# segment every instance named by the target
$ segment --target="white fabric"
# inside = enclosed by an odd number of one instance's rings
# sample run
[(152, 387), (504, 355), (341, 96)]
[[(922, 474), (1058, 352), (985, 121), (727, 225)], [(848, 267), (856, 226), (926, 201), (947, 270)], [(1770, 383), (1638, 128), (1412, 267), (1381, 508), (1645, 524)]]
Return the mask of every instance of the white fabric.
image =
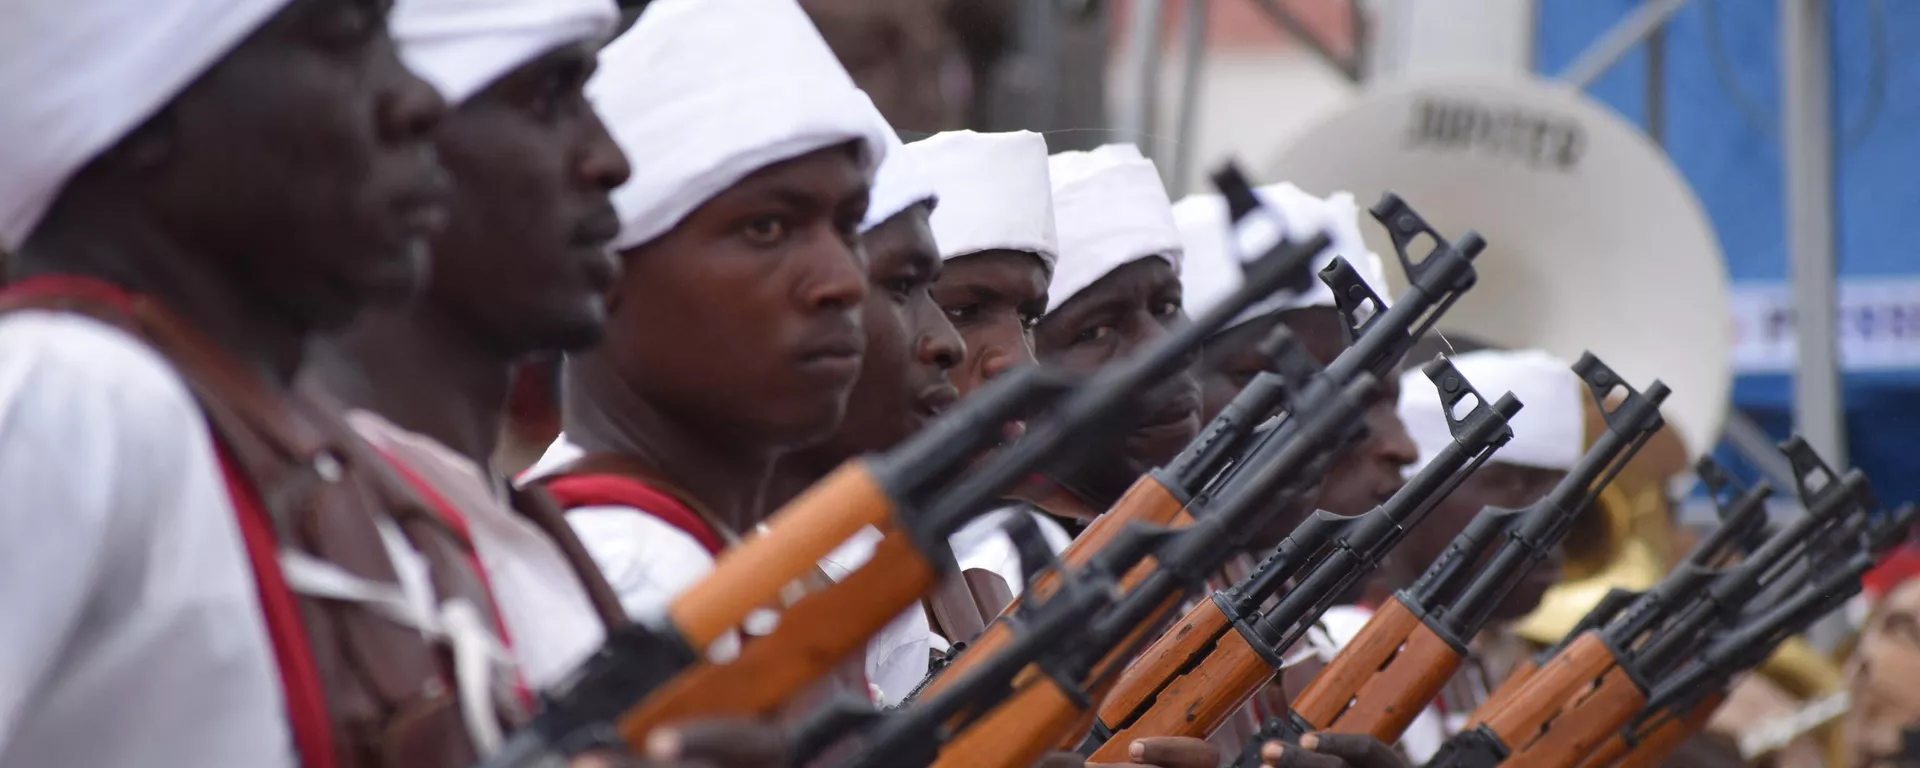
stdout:
[(1081, 291), (1120, 267), (1147, 257), (1162, 257), (1179, 274), (1182, 249), (1180, 233), (1173, 219), (1171, 204), (1154, 165), (1130, 144), (1109, 144), (1090, 151), (1066, 151), (1048, 158), (1059, 253), (1049, 291), (1047, 312), (1052, 312)]
[(1057, 555), (1064, 552), (1073, 539), (1060, 524), (1047, 516), (1022, 506), (1010, 506), (995, 510), (970, 521), (950, 536), (949, 543), (961, 570), (979, 569), (997, 574), (1005, 581), (1014, 597), (1020, 596), (1026, 585), (1026, 576), (1021, 569), (1018, 549), (1003, 529), (1011, 516), (1018, 513), (1028, 514), (1039, 528), (1050, 549)]
[(1059, 252), (1046, 144), (1042, 135), (1029, 131), (996, 132), (945, 131), (906, 145), (904, 152), (912, 156), (941, 199), (931, 218), (932, 230), (945, 260), (990, 250), (1012, 250), (1037, 254), (1051, 272)]
[[(926, 612), (921, 605), (915, 604), (891, 621), (868, 641), (864, 670), (871, 686), (876, 692), (874, 698), (877, 705), (890, 706), (899, 704), (926, 676), (933, 634)], [(821, 569), (834, 581), (841, 581), (868, 561), (884, 534), (870, 525), (854, 535), (820, 562)]]
[(1299, 241), (1324, 231), (1333, 244), (1309, 263), (1316, 275), (1305, 292), (1280, 292), (1243, 310), (1227, 327), (1279, 311), (1336, 304), (1330, 288), (1316, 276), (1335, 256), (1344, 256), (1383, 300), (1390, 300), (1378, 256), (1367, 249), (1359, 227), (1358, 209), (1349, 193), (1336, 192), (1323, 200), (1284, 182), (1255, 189), (1266, 209), (1254, 213), (1234, 231), (1230, 231), (1229, 212), (1223, 196), (1216, 194), (1193, 194), (1173, 204), (1173, 215), (1183, 242), (1182, 280), (1185, 311), (1189, 317), (1200, 317), (1225, 300), (1244, 283), (1243, 262), (1261, 255), (1284, 235)]
[[(1503, 393), (1512, 392), (1523, 408), (1510, 422), (1513, 438), (1491, 456), (1490, 461), (1554, 470), (1570, 470), (1584, 451), (1584, 387), (1566, 362), (1540, 350), (1507, 351), (1483, 350), (1450, 357), (1454, 366), (1483, 396), (1497, 400)], [(1405, 469), (1409, 477), (1430, 461), (1452, 440), (1435, 386), (1417, 368), (1402, 375), (1398, 414), (1419, 451), (1418, 461)], [(1471, 401), (1460, 405), (1469, 409)]]
[[(566, 517), (630, 615), (638, 621), (657, 625), (664, 621), (672, 600), (691, 587), (714, 568), (714, 559), (696, 539), (643, 510), (620, 506), (596, 506), (571, 509)], [(928, 658), (924, 645), (918, 656), (901, 651), (914, 640), (900, 624), (911, 620), (904, 615), (868, 642), (865, 667), (869, 680), (882, 691), (876, 699), (895, 700), (906, 695), (927, 671)], [(520, 477), (523, 483), (551, 475), (585, 454), (581, 449), (569, 442), (563, 433), (540, 459)], [(818, 564), (831, 576), (846, 573), (855, 557), (864, 562), (858, 547), (844, 545)], [(706, 650), (710, 659), (727, 660), (738, 654), (738, 636), (727, 635)], [(899, 681), (911, 676), (914, 682), (896, 691), (886, 681)]]
[(140, 0), (9, 0), (0, 12), (0, 106), (0, 207), (0, 249), (18, 250), (72, 175), (151, 116), (285, 5), (290, 0), (171, 0), (157, 3)]
[(936, 194), (931, 181), (920, 169), (915, 158), (902, 151), (902, 144), (891, 127), (882, 125), (887, 143), (886, 156), (875, 175), (869, 198), (869, 205), (859, 230), (864, 233), (891, 219), (916, 203), (936, 200)]
[(564, 45), (597, 40), (611, 33), (618, 21), (618, 6), (613, 0), (397, 0), (388, 23), (404, 65), (436, 88), (449, 103), (458, 105), (512, 71)]
[[(143, 768), (154, 766), (292, 766), (295, 762), (278, 672), (232, 503), (204, 418), (179, 378), (157, 354), (110, 326), (72, 315), (22, 311), (0, 318), (0, 485), (7, 495), (0, 514), (0, 762), (3, 767)], [(70, 13), (86, 15), (91, 4), (61, 4)], [(59, 78), (61, 69), (47, 69), (38, 78)]]
[(464, 514), (469, 532), (524, 680), (538, 690), (555, 684), (601, 645), (605, 630), (589, 597), (562, 550), (536, 524), (514, 511), (485, 472), (470, 461), (428, 437), (409, 432), (367, 411), (350, 411), (348, 421), (363, 438), (404, 463)]
[(851, 140), (863, 143), (862, 163), (869, 176), (885, 156), (884, 123), (866, 95), (858, 90), (795, 0), (654, 0), (631, 29), (605, 47), (587, 91), (611, 133), (638, 171), (611, 196), (624, 227), (612, 246), (622, 250), (646, 243), (672, 229), (689, 213), (749, 175), (769, 165)]

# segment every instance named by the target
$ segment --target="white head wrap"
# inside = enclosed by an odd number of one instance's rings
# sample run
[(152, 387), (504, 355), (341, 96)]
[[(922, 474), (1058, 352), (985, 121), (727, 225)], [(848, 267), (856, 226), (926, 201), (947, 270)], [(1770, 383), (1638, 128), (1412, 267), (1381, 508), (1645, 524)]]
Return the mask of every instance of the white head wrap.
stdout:
[(758, 170), (826, 147), (857, 140), (864, 146), (862, 161), (869, 176), (883, 159), (886, 146), (884, 124), (867, 96), (858, 90), (795, 0), (654, 0), (631, 29), (601, 50), (599, 71), (588, 85), (588, 94), (635, 169), (631, 179), (611, 195), (624, 227), (612, 245), (620, 250), (646, 243), (669, 231), (696, 208)]
[(932, 182), (918, 165), (917, 159), (902, 149), (903, 145), (889, 126), (883, 126), (888, 146), (885, 159), (878, 169), (870, 193), (869, 206), (859, 230), (864, 233), (878, 226), (919, 202), (935, 200), (936, 196)]
[[(1269, 231), (1272, 237), (1234, 243), (1225, 199), (1217, 194), (1192, 194), (1172, 206), (1184, 246), (1182, 277), (1185, 311), (1192, 318), (1205, 313), (1236, 291), (1245, 282), (1241, 259), (1257, 257), (1282, 233), (1299, 240), (1325, 231), (1333, 245), (1313, 260), (1309, 267), (1317, 273), (1337, 256), (1344, 256), (1384, 301), (1391, 302), (1379, 257), (1368, 250), (1358, 225), (1358, 210), (1350, 193), (1337, 192), (1322, 200), (1286, 182), (1256, 188), (1256, 193), (1278, 220), (1277, 231)], [(1335, 307), (1333, 293), (1316, 275), (1305, 292), (1276, 294), (1247, 308), (1229, 324), (1229, 328), (1251, 319), (1284, 310), (1318, 306)]]
[(905, 152), (914, 157), (941, 199), (930, 221), (943, 258), (949, 259), (989, 250), (1014, 250), (1037, 254), (1050, 272), (1054, 267), (1058, 250), (1046, 143), (1042, 135), (1029, 131), (990, 133), (949, 130), (907, 145)]
[(0, 11), (0, 249), (15, 250), (27, 239), (72, 175), (158, 111), (291, 0), (173, 0), (157, 3), (128, 0), (9, 0)]
[(508, 73), (561, 46), (599, 39), (611, 33), (618, 21), (618, 8), (614, 0), (397, 0), (389, 23), (403, 62), (452, 104), (461, 104)]
[[(1568, 363), (1540, 350), (1509, 351), (1483, 350), (1452, 356), (1451, 361), (1464, 378), (1483, 396), (1496, 400), (1503, 394), (1511, 391), (1523, 407), (1510, 423), (1514, 437), (1491, 457), (1491, 461), (1554, 470), (1570, 470), (1584, 451), (1585, 410), (1583, 403), (1585, 388)], [(1452, 440), (1434, 384), (1416, 368), (1402, 375), (1398, 414), (1419, 451), (1419, 460), (1407, 470), (1410, 475), (1431, 460)]]
[(1059, 258), (1049, 289), (1048, 312), (1052, 312), (1075, 295), (1120, 267), (1149, 256), (1163, 257), (1176, 272), (1180, 271), (1182, 244), (1172, 216), (1171, 205), (1155, 167), (1131, 144), (1109, 144), (1090, 151), (1066, 151), (1049, 157), (1056, 226), (1060, 244)]

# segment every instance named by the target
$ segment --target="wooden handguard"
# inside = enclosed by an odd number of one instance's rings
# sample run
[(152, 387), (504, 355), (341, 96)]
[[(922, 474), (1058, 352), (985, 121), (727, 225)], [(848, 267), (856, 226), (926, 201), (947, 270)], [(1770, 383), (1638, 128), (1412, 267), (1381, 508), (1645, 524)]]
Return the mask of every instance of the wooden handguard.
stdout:
[[(1131, 522), (1182, 528), (1192, 522), (1181, 503), (1150, 473), (1139, 478), (1120, 500), (1082, 532), (1060, 556), (1060, 569), (1043, 573), (1026, 591), (1025, 596), (1044, 602), (1058, 588), (1059, 570), (1070, 571), (1084, 566)], [(969, 646), (967, 650), (923, 689), (918, 698), (931, 698), (955, 680), (962, 678), (975, 660), (990, 657), (1013, 640), (1013, 631), (1005, 620), (996, 620)], [(1131, 588), (1152, 571), (1153, 566), (1150, 558), (1130, 570), (1121, 581), (1122, 588)], [(1023, 601), (1017, 597), (1002, 613), (1009, 616)]]
[(1616, 666), (1614, 655), (1596, 633), (1586, 632), (1553, 657), (1502, 707), (1483, 705), (1475, 714), (1486, 713), (1482, 721), (1509, 750), (1516, 752), (1563, 713), (1563, 709), (1572, 707), (1595, 681)]
[(1126, 669), (1098, 710), (1100, 721), (1110, 727), (1125, 726), (1152, 703), (1156, 696), (1198, 659), (1208, 652), (1213, 641), (1233, 631), (1226, 616), (1214, 600), (1204, 599), (1144, 651), (1136, 661)]
[(932, 768), (986, 768), (992, 766), (1031, 766), (1047, 753), (1058, 748), (1061, 734), (1084, 730), (1092, 715), (1078, 707), (1047, 677), (1033, 674), (1030, 667), (1011, 697), (965, 730), (941, 749)]
[[(1573, 768), (1621, 730), (1647, 704), (1644, 692), (1623, 669), (1614, 665), (1563, 705), (1558, 714), (1543, 725), (1544, 729), (1518, 737), (1518, 741), (1508, 741), (1509, 755), (1500, 765), (1510, 768)], [(1509, 711), (1522, 708), (1517, 702)]]
[[(893, 510), (890, 500), (864, 462), (850, 460), (786, 505), (767, 521), (765, 532), (720, 555), (712, 572), (672, 602), (668, 616), (688, 646), (701, 650), (740, 625), (753, 610), (779, 604), (782, 589), (810, 574), (818, 562), (866, 525), (888, 529)], [(910, 604), (912, 600), (895, 607), (887, 614), (889, 620)], [(928, 570), (924, 558), (914, 552), (923, 570)]]
[(621, 738), (638, 752), (644, 749), (648, 732), (662, 724), (694, 717), (766, 715), (866, 646), (866, 641), (933, 587), (936, 575), (923, 554), (903, 532), (888, 525), (868, 562), (834, 585), (807, 595), (784, 610), (773, 633), (747, 642), (736, 660), (721, 664), (702, 662), (675, 677), (619, 720)]
[[(1094, 762), (1129, 763), (1129, 748), (1134, 739), (1151, 736), (1185, 736), (1203, 738), (1210, 735), (1277, 673), (1274, 666), (1248, 644), (1240, 632), (1229, 629), (1196, 668), (1179, 675), (1161, 691), (1151, 707), (1131, 724), (1115, 733), (1090, 759)], [(1223, 624), (1224, 618), (1216, 608), (1213, 612)], [(1202, 605), (1211, 606), (1213, 601), (1209, 600)]]
[(1538, 667), (1532, 658), (1528, 658), (1516, 665), (1507, 678), (1503, 681), (1471, 715), (1465, 728), (1469, 729), (1476, 728), (1484, 722), (1486, 718), (1503, 709), (1537, 671)]
[(1599, 767), (1611, 765), (1621, 768), (1657, 768), (1688, 739), (1704, 729), (1714, 713), (1728, 696), (1723, 690), (1704, 699), (1683, 717), (1668, 720), (1640, 738), (1637, 746), (1629, 749), (1625, 740), (1616, 734), (1594, 757), (1602, 757), (1616, 746), (1621, 753), (1615, 763), (1591, 762), (1582, 764)]
[(1463, 656), (1433, 631), (1396, 596), (1371, 618), (1358, 634), (1292, 703), (1292, 710), (1316, 730), (1344, 733), (1363, 733), (1393, 744), (1459, 668)]

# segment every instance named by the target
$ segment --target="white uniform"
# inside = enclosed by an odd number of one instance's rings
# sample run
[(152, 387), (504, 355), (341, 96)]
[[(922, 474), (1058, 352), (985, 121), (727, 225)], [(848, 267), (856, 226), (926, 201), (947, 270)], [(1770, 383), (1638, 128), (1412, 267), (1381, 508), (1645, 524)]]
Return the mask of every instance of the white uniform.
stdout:
[(172, 368), (146, 345), (99, 321), (66, 314), (23, 311), (0, 317), (0, 489), (0, 663), (0, 767), (291, 766), (294, 760), (280, 680), (229, 491), (203, 415)]

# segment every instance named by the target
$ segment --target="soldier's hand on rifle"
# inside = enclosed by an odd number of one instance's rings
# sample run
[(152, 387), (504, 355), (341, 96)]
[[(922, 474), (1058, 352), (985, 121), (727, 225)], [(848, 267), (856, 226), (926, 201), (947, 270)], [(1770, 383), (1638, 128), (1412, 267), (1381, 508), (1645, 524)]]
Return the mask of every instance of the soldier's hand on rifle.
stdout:
[(1409, 764), (1391, 746), (1368, 735), (1330, 733), (1326, 734), (1311, 733), (1303, 736), (1298, 746), (1276, 741), (1267, 743), (1261, 750), (1262, 768), (1409, 768)]
[(1130, 746), (1129, 763), (1089, 763), (1083, 756), (1073, 753), (1055, 753), (1042, 760), (1035, 768), (1216, 768), (1221, 760), (1217, 747), (1202, 739), (1182, 737), (1149, 737), (1135, 740)]
[(571, 761), (569, 768), (763, 768), (785, 764), (786, 747), (783, 731), (775, 725), (749, 721), (716, 721), (695, 722), (656, 730), (650, 735), (643, 758), (602, 753), (583, 755)]

